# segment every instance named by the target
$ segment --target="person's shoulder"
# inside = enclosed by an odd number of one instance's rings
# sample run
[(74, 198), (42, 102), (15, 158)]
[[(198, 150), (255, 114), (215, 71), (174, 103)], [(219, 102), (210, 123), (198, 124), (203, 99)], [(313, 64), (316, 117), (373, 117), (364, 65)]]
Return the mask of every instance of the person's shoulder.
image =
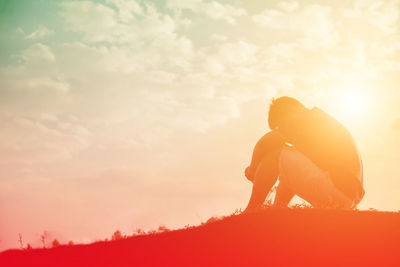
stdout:
[(314, 115), (313, 116), (314, 119), (316, 123), (317, 123), (325, 130), (343, 138), (346, 136), (348, 138), (353, 138), (350, 132), (340, 121), (330, 114), (318, 107), (314, 107), (309, 111), (312, 111)]
[(324, 121), (327, 123), (330, 122), (330, 123), (334, 123), (337, 125), (341, 125), (343, 126), (339, 121), (330, 114), (318, 107), (314, 107), (310, 110), (311, 116), (314, 118), (312, 119)]
[(314, 107), (310, 109), (310, 113), (316, 115), (323, 115), (330, 116), (329, 114), (320, 108), (316, 106), (314, 106)]

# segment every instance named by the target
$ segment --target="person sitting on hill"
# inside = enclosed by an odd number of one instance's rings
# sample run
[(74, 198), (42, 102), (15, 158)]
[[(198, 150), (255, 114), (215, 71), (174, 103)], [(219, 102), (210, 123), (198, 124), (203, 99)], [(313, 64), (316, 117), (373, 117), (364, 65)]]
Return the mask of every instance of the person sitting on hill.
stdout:
[(308, 202), (314, 207), (323, 208), (354, 209), (364, 196), (363, 181), (363, 166), (360, 154), (354, 140), (348, 130), (335, 119), (317, 107), (309, 109), (296, 99), (285, 96), (273, 100), (269, 107), (268, 122), (271, 131), (265, 134), (257, 143), (254, 149), (250, 165), (245, 170), (245, 177), (253, 183), (251, 196), (245, 212), (254, 210), (262, 206), (269, 192), (279, 177), (279, 181), (273, 205), (279, 207), (287, 207), (292, 198), (297, 195)]

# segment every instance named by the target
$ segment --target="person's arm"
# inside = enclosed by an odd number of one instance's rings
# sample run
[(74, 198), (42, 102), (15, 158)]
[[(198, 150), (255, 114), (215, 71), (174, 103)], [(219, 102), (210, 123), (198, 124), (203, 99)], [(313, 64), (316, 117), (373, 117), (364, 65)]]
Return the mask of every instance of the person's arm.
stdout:
[(264, 135), (256, 144), (253, 151), (252, 158), (250, 165), (245, 169), (245, 175), (248, 180), (253, 181), (256, 170), (260, 162), (268, 152), (275, 150), (284, 145), (285, 143), (284, 137), (276, 130), (272, 130)]

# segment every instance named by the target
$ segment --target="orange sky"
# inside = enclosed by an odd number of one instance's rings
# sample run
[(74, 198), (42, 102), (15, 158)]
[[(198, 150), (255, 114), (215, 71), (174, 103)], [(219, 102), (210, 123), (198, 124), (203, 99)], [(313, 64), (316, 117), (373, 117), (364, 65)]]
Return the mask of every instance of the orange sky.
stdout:
[(400, 64), (399, 1), (243, 1), (169, 0), (140, 2), (135, 0), (65, 1), (34, 0), (23, 4), (16, 1), (0, 1), (0, 8), (0, 250), (17, 246), (18, 233), (22, 233), (25, 240), (39, 246), (39, 235), (46, 230), (51, 240), (86, 242), (109, 237), (117, 228), (129, 234), (137, 228), (152, 229), (162, 224), (172, 228), (199, 223), (213, 216), (230, 214), (237, 208), (245, 208), (250, 194), (251, 186), (242, 173), (249, 162), (254, 144), (267, 130), (266, 113), (272, 97), (287, 95), (296, 97), (310, 107), (318, 106), (342, 121), (354, 135), (364, 158), (366, 195), (359, 207), (365, 209), (399, 210), (400, 198), (398, 192), (400, 172), (396, 165), (400, 146), (400, 93), (398, 89)]

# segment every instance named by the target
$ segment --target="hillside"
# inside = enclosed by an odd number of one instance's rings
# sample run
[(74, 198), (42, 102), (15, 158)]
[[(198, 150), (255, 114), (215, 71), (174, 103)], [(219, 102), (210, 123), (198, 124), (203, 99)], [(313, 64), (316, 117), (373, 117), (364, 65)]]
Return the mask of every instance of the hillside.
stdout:
[(116, 241), (100, 242), (87, 245), (63, 246), (50, 249), (36, 249), (28, 251), (11, 250), (0, 253), (0, 266), (193, 266), (308, 266), (312, 265), (327, 266), (400, 266), (400, 213), (369, 211), (352, 211), (301, 209), (268, 209), (256, 213), (235, 215), (196, 227), (157, 234), (138, 236)]

